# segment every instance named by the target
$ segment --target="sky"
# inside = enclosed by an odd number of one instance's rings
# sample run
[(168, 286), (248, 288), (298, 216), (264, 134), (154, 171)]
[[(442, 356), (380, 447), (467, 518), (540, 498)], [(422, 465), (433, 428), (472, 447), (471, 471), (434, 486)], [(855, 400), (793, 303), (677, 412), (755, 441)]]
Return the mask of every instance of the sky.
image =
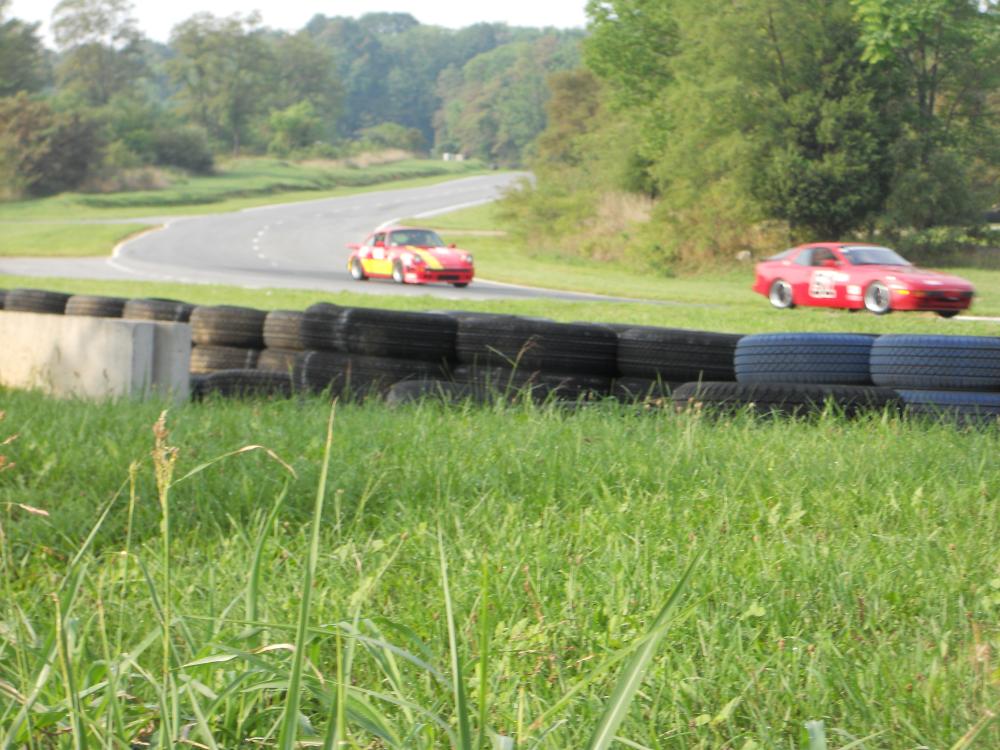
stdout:
[[(272, 28), (293, 31), (300, 29), (316, 14), (357, 17), (370, 12), (408, 12), (423, 24), (459, 28), (482, 22), (503, 22), (513, 26), (582, 28), (586, 22), (584, 8), (587, 0), (498, 0), (457, 2), (453, 0), (326, 0), (322, 2), (306, 0), (214, 0), (210, 3), (200, 0), (133, 0), (133, 15), (141, 32), (157, 41), (166, 42), (173, 26), (204, 10), (218, 16), (245, 13), (255, 9), (261, 12), (264, 25)], [(52, 11), (59, 0), (13, 0), (6, 16), (30, 22), (42, 22), (41, 32), (47, 44), (53, 44), (48, 29)]]

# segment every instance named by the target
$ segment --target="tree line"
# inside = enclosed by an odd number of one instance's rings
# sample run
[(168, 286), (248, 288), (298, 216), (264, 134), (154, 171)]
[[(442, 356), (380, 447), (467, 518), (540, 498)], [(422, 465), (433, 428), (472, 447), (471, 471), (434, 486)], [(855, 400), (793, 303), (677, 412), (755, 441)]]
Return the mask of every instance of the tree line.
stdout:
[[(774, 248), (793, 241), (880, 236), (914, 244), (914, 238), (945, 237), (942, 227), (981, 225), (984, 211), (1000, 201), (1000, 17), (996, 3), (975, 0), (675, 0), (589, 0), (589, 31), (580, 68), (552, 75), (546, 127), (539, 139), (534, 169), (538, 180), (506, 203), (521, 229), (603, 257), (630, 258), (659, 270), (731, 256), (736, 250)], [(610, 220), (607, 205), (633, 207), (636, 221)]]
[(200, 12), (174, 27), (166, 45), (151, 41), (138, 29), (129, 0), (61, 0), (52, 13), (53, 50), (44, 47), (36, 25), (8, 17), (9, 0), (0, 0), (0, 188), (8, 197), (45, 195), (94, 185), (127, 186), (116, 178), (156, 165), (210, 173), (218, 154), (272, 154), (284, 157), (335, 158), (364, 150), (396, 148), (412, 152), (448, 151), (507, 165), (517, 164), (545, 124), (546, 76), (552, 71), (579, 66), (581, 32), (511, 27), (485, 23), (455, 30), (421, 24), (408, 13), (369, 13), (358, 19), (317, 15), (295, 33), (266, 28), (257, 12), (222, 17)]

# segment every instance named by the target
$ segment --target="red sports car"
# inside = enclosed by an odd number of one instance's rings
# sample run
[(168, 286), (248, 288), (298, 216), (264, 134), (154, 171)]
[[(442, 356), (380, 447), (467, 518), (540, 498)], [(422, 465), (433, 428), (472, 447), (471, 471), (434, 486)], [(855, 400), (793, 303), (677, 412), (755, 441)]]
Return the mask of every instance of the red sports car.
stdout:
[(790, 308), (799, 305), (845, 308), (851, 310), (866, 309), (878, 316), (896, 310), (932, 311), (943, 317), (951, 317), (970, 307), (974, 293), (974, 286), (963, 278), (917, 268), (889, 248), (859, 243), (813, 243), (792, 248), (756, 264), (754, 291), (766, 296), (775, 308)]
[(473, 256), (469, 252), (457, 248), (453, 245), (446, 245), (437, 233), (431, 230), (411, 227), (394, 226), (373, 231), (361, 244), (350, 243), (347, 247), (352, 251), (348, 260), (348, 268), (352, 278), (361, 282), (370, 278), (390, 278), (398, 284), (411, 283), (446, 282), (458, 287), (466, 287), (474, 278)]

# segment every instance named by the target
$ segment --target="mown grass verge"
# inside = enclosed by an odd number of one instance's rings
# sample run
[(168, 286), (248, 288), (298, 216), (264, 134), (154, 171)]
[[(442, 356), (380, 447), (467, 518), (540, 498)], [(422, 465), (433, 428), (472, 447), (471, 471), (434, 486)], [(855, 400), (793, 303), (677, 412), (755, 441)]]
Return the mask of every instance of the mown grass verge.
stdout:
[[(160, 484), (150, 455), (160, 404), (54, 402), (35, 394), (6, 392), (0, 435), (8, 469), (0, 473), (2, 592), (0, 599), (0, 737), (7, 737), (20, 716), (14, 747), (169, 745), (169, 737), (215, 748), (275, 743), (282, 728), (305, 570), (314, 561), (310, 617), (298, 655), (303, 660), (297, 738), (322, 746), (427, 748), (470, 747), (487, 727), (524, 748), (590, 748), (622, 670), (691, 560), (703, 555), (615, 735), (641, 748), (808, 747), (807, 721), (836, 748), (996, 747), (1000, 725), (987, 719), (1000, 700), (996, 653), (1000, 645), (1000, 473), (998, 428), (965, 429), (880, 415), (853, 423), (831, 414), (811, 421), (727, 419), (608, 405), (570, 411), (529, 405), (484, 408), (338, 406), (329, 450), (325, 505), (316, 505), (330, 407), (321, 398), (271, 402), (211, 402), (174, 409), (156, 445)], [(308, 523), (318, 506), (322, 524)], [(171, 537), (163, 534), (167, 505)]]
[(86, 257), (108, 255), (110, 249), (128, 237), (151, 228), (156, 225), (137, 223), (92, 224), (64, 223), (8, 223), (3, 224), (0, 233), (0, 257), (24, 256), (29, 257)]

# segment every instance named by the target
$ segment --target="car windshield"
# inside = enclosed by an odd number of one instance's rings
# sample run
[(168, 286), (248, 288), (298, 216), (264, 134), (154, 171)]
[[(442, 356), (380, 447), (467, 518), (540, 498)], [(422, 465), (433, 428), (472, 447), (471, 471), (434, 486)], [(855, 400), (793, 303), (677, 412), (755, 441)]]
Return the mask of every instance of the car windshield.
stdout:
[(886, 247), (866, 246), (857, 246), (853, 247), (844, 247), (840, 250), (852, 265), (885, 265), (910, 266), (911, 264), (894, 251)]
[(445, 243), (434, 231), (419, 229), (411, 229), (405, 230), (395, 231), (390, 234), (389, 245), (393, 245), (404, 246), (408, 245), (428, 247), (443, 247)]

